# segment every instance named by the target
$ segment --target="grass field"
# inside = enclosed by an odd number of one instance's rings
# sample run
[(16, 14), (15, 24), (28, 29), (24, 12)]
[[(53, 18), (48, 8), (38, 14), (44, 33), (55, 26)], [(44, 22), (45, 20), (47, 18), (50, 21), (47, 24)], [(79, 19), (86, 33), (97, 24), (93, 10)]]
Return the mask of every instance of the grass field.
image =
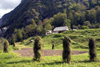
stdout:
[[(12, 50), (19, 49), (20, 51), (20, 48), (31, 47), (33, 47), (33, 43), (35, 42), (31, 42), (29, 41), (33, 39), (36, 37), (31, 37), (25, 40), (24, 41), (23, 43), (21, 42), (16, 43), (17, 47), (16, 45), (16, 48), (12, 48), (14, 47), (10, 46), (9, 49), (10, 50), (9, 53), (3, 53), (2, 49), (0, 52), (0, 67), (100, 67), (100, 62), (89, 62), (89, 57), (88, 53), (81, 54), (77, 55), (72, 55), (72, 59), (70, 64), (64, 63), (62, 63), (62, 56), (46, 56), (41, 58), (43, 59), (39, 62), (32, 61), (33, 57), (21, 57), (20, 54), (12, 52), (14, 51)], [(65, 36), (69, 36), (72, 40), (72, 48), (73, 50), (84, 51), (88, 51), (88, 45), (89, 39), (93, 37), (96, 40), (97, 52), (98, 59), (100, 60), (100, 29), (87, 29), (89, 30), (84, 30), (70, 31), (64, 32), (60, 34), (53, 34), (42, 37), (42, 38), (44, 45), (44, 49), (51, 49), (52, 47), (52, 43), (53, 39), (55, 42), (54, 42), (56, 46), (55, 45), (55, 50), (63, 49), (62, 46), (62, 41), (64, 37)]]

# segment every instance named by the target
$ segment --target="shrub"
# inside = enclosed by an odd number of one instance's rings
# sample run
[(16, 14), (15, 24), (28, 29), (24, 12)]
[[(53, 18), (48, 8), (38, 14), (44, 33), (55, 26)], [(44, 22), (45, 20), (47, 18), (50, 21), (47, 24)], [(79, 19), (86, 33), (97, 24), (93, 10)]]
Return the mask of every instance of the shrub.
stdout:
[(97, 61), (97, 58), (96, 47), (94, 38), (91, 38), (89, 41), (89, 49), (90, 61)]
[(63, 40), (63, 61), (69, 63), (71, 60), (71, 39), (69, 37), (65, 36)]
[(15, 42), (14, 37), (11, 37), (9, 40), (10, 45), (13, 45), (15, 48)]
[(52, 41), (52, 50), (55, 48), (54, 41)]
[(89, 27), (87, 26), (82, 26), (81, 29), (89, 29)]
[(54, 46), (56, 45), (52, 44), (52, 50), (56, 47)]
[(19, 50), (19, 48), (17, 47), (12, 47), (14, 51), (15, 50)]
[(5, 39), (4, 46), (4, 52), (7, 53), (8, 53), (9, 42), (6, 40)]
[(34, 53), (34, 60), (39, 61), (40, 61), (41, 57), (42, 57), (42, 53), (43, 43), (41, 39), (42, 38), (38, 36), (35, 40), (34, 45), (34, 49), (33, 47)]

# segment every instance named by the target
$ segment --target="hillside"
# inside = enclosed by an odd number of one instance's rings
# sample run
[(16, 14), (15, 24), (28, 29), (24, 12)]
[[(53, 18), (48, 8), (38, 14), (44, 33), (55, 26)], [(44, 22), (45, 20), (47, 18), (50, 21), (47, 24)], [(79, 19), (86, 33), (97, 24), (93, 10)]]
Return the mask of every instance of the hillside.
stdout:
[[(54, 40), (55, 48), (56, 49), (63, 49), (62, 44), (62, 42), (64, 38), (64, 36), (69, 36), (71, 38), (72, 42), (72, 48), (75, 49), (88, 49), (88, 47), (89, 39), (94, 38), (96, 42), (94, 43), (96, 43), (96, 47), (99, 48), (100, 48), (100, 42), (99, 44), (100, 40), (100, 37), (99, 39), (100, 35), (100, 29), (89, 29), (85, 30), (81, 30), (73, 31), (74, 30), (64, 32), (59, 34), (51, 34), (46, 36), (42, 36), (42, 38), (44, 45), (44, 49), (52, 49), (52, 45)], [(18, 42), (15, 44), (25, 45), (26, 46), (33, 47), (33, 43), (35, 43), (30, 41), (33, 40), (37, 37), (35, 35), (34, 37), (30, 37), (30, 38), (24, 40), (22, 44), (22, 42)]]
[(23, 38), (24, 39), (31, 36), (38, 35), (44, 35), (47, 30), (52, 30), (54, 27), (67, 25), (70, 28), (83, 28), (81, 29), (88, 28), (99, 28), (100, 26), (99, 21), (100, 23), (99, 17), (100, 19), (100, 12), (99, 14), (100, 8), (100, 1), (98, 0), (23, 0), (21, 4), (17, 7), (16, 11), (10, 16), (9, 17), (8, 21), (3, 25), (2, 24), (1, 28), (5, 27), (9, 27), (6, 32), (5, 32), (3, 36), (7, 38), (11, 37), (13, 35), (11, 34), (16, 34), (16, 30), (20, 29), (22, 34)]

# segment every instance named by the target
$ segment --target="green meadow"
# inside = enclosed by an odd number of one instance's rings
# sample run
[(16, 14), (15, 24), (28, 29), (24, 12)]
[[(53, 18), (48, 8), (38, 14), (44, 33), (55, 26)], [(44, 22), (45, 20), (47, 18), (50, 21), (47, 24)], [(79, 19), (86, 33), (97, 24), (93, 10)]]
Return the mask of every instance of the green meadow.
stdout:
[[(89, 54), (87, 53), (85, 53), (77, 55), (72, 55), (72, 59), (70, 64), (64, 63), (62, 63), (62, 56), (48, 56), (42, 57), (41, 61), (33, 61), (33, 59), (32, 61), (33, 57), (23, 57), (19, 55), (21, 54), (17, 53), (14, 53), (13, 50), (20, 50), (22, 48), (30, 48), (34, 47), (34, 40), (32, 43), (31, 41), (33, 38), (33, 41), (36, 36), (35, 37), (31, 37), (27, 39), (22, 42), (18, 42), (16, 43), (16, 47), (13, 47), (11, 44), (9, 47), (9, 53), (3, 53), (3, 50), (0, 51), (0, 67), (100, 67), (100, 62), (90, 62), (89, 59)], [(45, 36), (42, 37), (42, 38), (44, 45), (44, 49), (51, 49), (52, 51), (52, 41), (54, 41), (55, 47), (54, 51), (55, 50), (60, 50), (64, 49), (62, 47), (62, 41), (64, 37), (65, 36), (69, 36), (71, 38), (72, 42), (72, 50), (82, 51), (86, 51), (90, 50), (88, 48), (88, 43), (90, 38), (94, 38), (96, 43), (97, 55), (97, 56), (100, 61), (100, 29), (85, 29), (87, 30), (82, 30), (72, 31), (74, 30), (64, 32), (59, 34), (52, 34)]]

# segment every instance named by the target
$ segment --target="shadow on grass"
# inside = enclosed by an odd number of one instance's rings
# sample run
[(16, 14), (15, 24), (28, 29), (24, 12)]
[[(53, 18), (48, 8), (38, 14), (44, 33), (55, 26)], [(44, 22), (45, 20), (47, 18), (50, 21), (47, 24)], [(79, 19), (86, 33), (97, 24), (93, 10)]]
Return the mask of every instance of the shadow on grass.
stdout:
[[(9, 62), (6, 64), (10, 64), (19, 63), (25, 63), (36, 62), (32, 60), (23, 60), (21, 61)], [(37, 62), (39, 62), (38, 60)]]
[(58, 64), (56, 65), (63, 64), (66, 62), (57, 61), (49, 63), (47, 63), (39, 64), (42, 65), (53, 65)]
[(84, 61), (79, 61), (76, 63), (87, 63), (96, 62), (100, 62), (99, 60), (95, 61), (86, 60)]
[(86, 60), (84, 61), (79, 61), (76, 63), (90, 63), (92, 61)]

